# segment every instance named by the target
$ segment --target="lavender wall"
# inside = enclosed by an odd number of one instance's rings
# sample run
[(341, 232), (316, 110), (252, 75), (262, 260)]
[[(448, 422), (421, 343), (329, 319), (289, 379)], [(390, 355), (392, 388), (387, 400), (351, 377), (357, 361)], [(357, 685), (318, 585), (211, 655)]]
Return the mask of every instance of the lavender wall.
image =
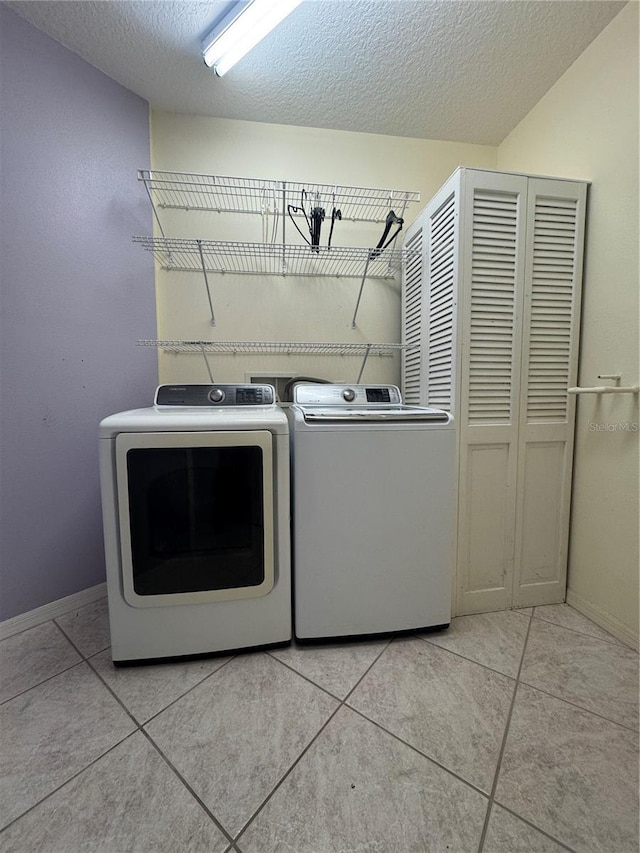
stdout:
[(0, 621), (104, 581), (104, 568), (97, 452), (97, 424), (101, 418), (116, 411), (150, 404), (157, 377), (155, 350), (135, 347), (136, 338), (156, 337), (152, 258), (131, 243), (131, 235), (152, 233), (149, 204), (136, 179), (136, 169), (149, 166), (148, 104), (0, 5), (1, 113), (0, 280)]

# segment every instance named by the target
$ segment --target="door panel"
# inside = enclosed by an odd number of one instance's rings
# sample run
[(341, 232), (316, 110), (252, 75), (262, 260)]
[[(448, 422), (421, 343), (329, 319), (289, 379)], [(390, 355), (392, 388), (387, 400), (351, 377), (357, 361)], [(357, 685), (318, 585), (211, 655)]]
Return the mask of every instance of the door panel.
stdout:
[(520, 589), (518, 590), (521, 597), (516, 603), (521, 604), (523, 596), (541, 594), (540, 589), (536, 590), (524, 588), (545, 585), (560, 585), (564, 594), (564, 573), (559, 565), (559, 558), (567, 555), (564, 545), (566, 521), (563, 510), (564, 496), (563, 484), (566, 446), (565, 442), (536, 442), (525, 446), (521, 486), (523, 496), (521, 515), (520, 550), (518, 556)]
[(461, 477), (458, 532), (458, 614), (509, 607), (513, 564), (513, 542), (514, 508), (512, 483), (515, 472), (515, 453), (510, 442), (465, 445), (461, 453)]
[(566, 594), (566, 582), (575, 408), (575, 398), (567, 394), (568, 387), (577, 384), (578, 348), (586, 192), (586, 184), (531, 178), (528, 192), (522, 356), (522, 382), (520, 406), (516, 549), (513, 595), (514, 604), (522, 606), (563, 602)]
[(521, 327), (524, 275), (523, 248), (526, 232), (527, 179), (523, 176), (469, 170), (464, 172), (461, 211), (462, 220), (460, 297), (462, 349), (460, 380), (460, 447), (457, 614), (488, 611), (510, 606), (513, 580), (516, 481), (521, 362)]
[(128, 604), (136, 608), (228, 600), (266, 595), (274, 584), (274, 511), (273, 504), (272, 435), (267, 431), (221, 432), (204, 433), (149, 433), (121, 434), (116, 438), (117, 478), (123, 594)]

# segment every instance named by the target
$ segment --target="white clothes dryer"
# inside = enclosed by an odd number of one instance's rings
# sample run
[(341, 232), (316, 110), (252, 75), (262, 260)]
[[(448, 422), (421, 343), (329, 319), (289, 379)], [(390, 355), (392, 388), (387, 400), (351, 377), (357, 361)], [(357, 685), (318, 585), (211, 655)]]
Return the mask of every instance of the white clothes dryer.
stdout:
[(115, 663), (204, 654), (287, 643), (291, 638), (289, 443), (287, 415), (275, 405), (275, 391), (270, 385), (162, 385), (157, 389), (154, 407), (113, 414), (102, 421), (99, 428), (101, 483), (112, 656)]
[(292, 444), (294, 615), (294, 632), (299, 640), (346, 637), (444, 627), (450, 624), (453, 544), (455, 432), (452, 415), (444, 410), (403, 405), (398, 387), (385, 385), (297, 385), (289, 412)]

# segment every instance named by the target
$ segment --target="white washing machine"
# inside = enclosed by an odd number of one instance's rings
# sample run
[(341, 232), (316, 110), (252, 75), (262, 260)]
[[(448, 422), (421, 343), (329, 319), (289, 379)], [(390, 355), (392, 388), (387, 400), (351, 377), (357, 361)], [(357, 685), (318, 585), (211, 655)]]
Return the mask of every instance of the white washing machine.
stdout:
[(289, 411), (292, 445), (294, 613), (295, 636), (301, 640), (344, 637), (448, 626), (450, 622), (453, 545), (455, 432), (452, 416), (443, 410), (403, 405), (398, 387), (385, 385), (298, 385)]
[(210, 653), (286, 643), (291, 640), (289, 434), (287, 417), (277, 405), (271, 385), (246, 385), (163, 385), (157, 389), (154, 407), (113, 414), (101, 422), (99, 430), (100, 462), (109, 612), (113, 660), (117, 663)]

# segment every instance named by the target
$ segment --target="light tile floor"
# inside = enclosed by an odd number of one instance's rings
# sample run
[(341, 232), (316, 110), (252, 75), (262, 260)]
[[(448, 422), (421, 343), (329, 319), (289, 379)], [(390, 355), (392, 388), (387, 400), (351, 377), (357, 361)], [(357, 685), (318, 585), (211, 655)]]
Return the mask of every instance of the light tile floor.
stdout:
[(110, 660), (106, 600), (3, 640), (1, 644), (0, 741), (3, 768), (0, 792), (0, 850), (21, 853), (126, 853), (198, 853), (548, 853), (568, 850), (601, 853), (638, 853), (638, 655), (566, 605), (461, 617), (447, 631), (388, 640), (278, 650), (190, 662), (115, 669)]

